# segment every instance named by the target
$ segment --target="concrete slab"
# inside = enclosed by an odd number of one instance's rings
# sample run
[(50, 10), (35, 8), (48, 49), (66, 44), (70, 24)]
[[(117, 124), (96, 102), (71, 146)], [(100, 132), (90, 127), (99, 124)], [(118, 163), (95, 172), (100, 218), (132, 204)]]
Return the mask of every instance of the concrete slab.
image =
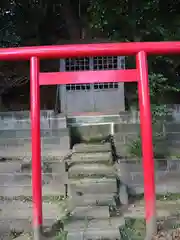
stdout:
[(76, 231), (72, 231), (68, 232), (67, 240), (84, 240), (84, 232), (83, 231), (79, 231), (79, 232), (75, 230)]
[(74, 145), (73, 150), (73, 152), (80, 153), (90, 153), (94, 152), (92, 153), (97, 152), (107, 152), (111, 151), (111, 148), (109, 143), (104, 143), (106, 144), (80, 144)]
[[(1, 208), (0, 215), (0, 219), (3, 220), (10, 219), (8, 220), (17, 219), (15, 220), (21, 219), (19, 220), (27, 219), (31, 220), (32, 218), (32, 202), (13, 201), (11, 202), (5, 202), (0, 204), (0, 210)], [(66, 208), (64, 203), (63, 202), (55, 203), (52, 202), (48, 203), (43, 203), (43, 217), (46, 219), (52, 219), (56, 220), (64, 218), (66, 216), (66, 212), (65, 210)]]
[(119, 231), (119, 228), (116, 228), (112, 227), (111, 229), (107, 229), (105, 225), (103, 228), (99, 228), (98, 230), (98, 227), (97, 227), (93, 229), (89, 228), (85, 231), (84, 236), (85, 239), (90, 239), (94, 240), (98, 239), (102, 239), (117, 240), (121, 239)]
[(70, 160), (69, 159), (69, 163), (89, 163), (94, 162), (92, 163), (99, 162), (105, 162), (109, 163), (111, 161), (112, 157), (111, 152), (101, 152), (97, 153), (73, 153)]
[(111, 204), (114, 204), (114, 201), (113, 194), (85, 194), (81, 196), (73, 196), (73, 202), (75, 206), (89, 206), (87, 205), (94, 206), (107, 206)]
[(11, 173), (19, 171), (21, 168), (21, 162), (19, 161), (14, 161), (16, 162), (10, 161), (0, 161), (0, 173)]
[[(33, 235), (32, 225), (31, 220), (25, 219), (12, 219), (10, 220), (6, 219), (2, 221), (0, 221), (1, 228), (0, 231), (0, 233), (4, 235), (0, 235), (0, 240), (12, 240), (12, 231), (18, 233), (19, 236), (20, 234), (19, 238), (14, 238), (17, 239), (21, 239), (25, 240), (29, 239), (26, 237)], [(47, 229), (51, 229), (53, 225), (57, 223), (56, 219), (43, 219), (43, 226)], [(52, 236), (47, 237), (43, 236), (42, 240), (56, 240), (56, 237)], [(32, 240), (33, 240), (33, 238), (29, 238)], [(24, 239), (25, 236), (26, 238)], [(11, 238), (10, 236), (11, 234)], [(21, 234), (23, 235), (20, 235)]]
[(75, 219), (84, 219), (84, 221), (95, 219), (108, 219), (109, 217), (109, 210), (108, 206), (87, 206), (85, 207), (76, 207), (72, 213), (71, 214), (74, 220)]
[(26, 233), (27, 234), (22, 234), (22, 235), (16, 238), (16, 240), (32, 240), (32, 236), (31, 238), (30, 234)]
[(81, 195), (89, 193), (90, 194), (101, 194), (105, 193), (106, 194), (110, 193), (115, 194), (113, 193), (117, 192), (117, 186), (116, 179), (114, 178), (83, 178), (85, 179), (73, 180), (72, 179), (69, 185), (70, 189), (70, 195), (74, 195), (77, 194)]
[(10, 230), (10, 229), (9, 225), (4, 222), (0, 222), (0, 240), (4, 240), (5, 239), (6, 240), (9, 236), (8, 237)]
[(70, 167), (68, 172), (69, 178), (84, 177), (89, 177), (94, 176), (99, 177), (97, 176), (104, 177), (115, 177), (116, 173), (116, 172), (113, 166), (109, 166), (105, 164), (101, 163), (92, 163), (94, 164), (89, 163), (85, 164), (81, 163), (82, 164), (77, 164)]
[(85, 222), (81, 220), (70, 221), (69, 223), (65, 225), (65, 228), (68, 232), (68, 240), (71, 240), (78, 239), (76, 240), (92, 239), (92, 240), (103, 239), (115, 240), (120, 239), (119, 228), (123, 223), (123, 226), (125, 222), (123, 218), (122, 219), (118, 218), (112, 219), (114, 218), (110, 218), (110, 219), (103, 220), (101, 219), (97, 220), (92, 220)]

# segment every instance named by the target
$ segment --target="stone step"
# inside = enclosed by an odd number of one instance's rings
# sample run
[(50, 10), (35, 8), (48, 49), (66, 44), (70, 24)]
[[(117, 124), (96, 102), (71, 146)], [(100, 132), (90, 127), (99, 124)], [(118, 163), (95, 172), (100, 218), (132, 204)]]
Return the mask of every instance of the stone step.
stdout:
[(95, 153), (95, 152), (93, 153), (73, 153), (70, 160), (69, 159), (69, 163), (95, 163), (99, 162), (106, 163), (111, 163), (112, 157), (111, 152), (101, 152)]
[(68, 240), (78, 240), (89, 239), (93, 240), (102, 239), (115, 240), (119, 240), (120, 238), (119, 227), (124, 226), (125, 222), (124, 218), (109, 218), (111, 219), (101, 220), (93, 220), (86, 222), (85, 222), (81, 220), (71, 221), (67, 224), (65, 226), (65, 230), (68, 231)]
[(73, 178), (88, 177), (94, 177), (92, 176), (99, 177), (111, 177), (115, 176), (115, 168), (114, 170), (113, 166), (109, 166), (104, 164), (96, 163), (92, 163), (94, 164), (87, 163), (89, 164), (77, 164), (73, 166), (70, 167), (68, 173), (69, 178)]
[[(20, 197), (18, 196), (27, 197), (31, 197), (32, 195), (32, 188), (31, 184), (27, 185), (28, 184), (23, 184), (23, 182), (19, 183), (15, 182), (6, 182), (5, 184), (0, 186), (0, 196), (4, 198), (8, 198), (15, 199)], [(66, 196), (67, 188), (68, 187), (64, 184), (59, 183), (56, 181), (51, 180), (48, 184), (45, 184), (42, 186), (43, 196)]]
[(74, 196), (72, 200), (74, 205), (77, 206), (105, 206), (114, 205), (115, 203), (114, 197), (113, 194), (85, 194), (81, 196)]
[[(82, 127), (82, 124), (89, 124), (87, 127), (91, 128), (95, 126), (97, 127), (102, 125), (90, 125), (90, 123), (105, 123), (116, 122), (120, 120), (120, 118), (119, 114), (115, 114), (107, 113), (109, 114), (100, 113), (96, 113), (92, 112), (94, 113), (84, 113), (74, 116), (68, 115), (67, 120), (68, 125), (71, 126), (77, 126)], [(107, 126), (109, 126), (108, 124)], [(126, 112), (125, 113), (126, 115)]]
[[(5, 201), (0, 203), (0, 207), (1, 211), (0, 212), (0, 220), (10, 220), (17, 219), (15, 220), (21, 219), (19, 220), (27, 219), (31, 220), (32, 218), (32, 202), (16, 201), (18, 200), (14, 201)], [(65, 202), (66, 201), (61, 201), (57, 202), (44, 202), (43, 205), (43, 215), (45, 219), (53, 219), (55, 220), (64, 218), (66, 215), (67, 214), (65, 210), (67, 209)]]
[(82, 207), (76, 207), (72, 213), (71, 214), (71, 215), (73, 219), (82, 220), (84, 219), (84, 221), (95, 219), (107, 219), (111, 216), (109, 214), (109, 210), (108, 206), (84, 206)]
[[(10, 219), (0, 220), (0, 239), (3, 240), (10, 240), (14, 239), (19, 240), (26, 240), (33, 239), (28, 237), (31, 236), (32, 236), (32, 225), (31, 220), (27, 219), (29, 218), (23, 219), (17, 219), (13, 218), (15, 219)], [(43, 218), (43, 224), (46, 228), (51, 229), (52, 225), (56, 224), (56, 219), (51, 218), (45, 219), (47, 218)], [(12, 233), (20, 235), (19, 237), (17, 236), (12, 236)], [(22, 234), (22, 235), (19, 234), (23, 233)], [(50, 239), (48, 240), (53, 240), (51, 239)], [(47, 239), (46, 237), (45, 239)]]
[(83, 179), (73, 179), (71, 180), (69, 185), (71, 193), (70, 191), (70, 194), (71, 196), (87, 194), (87, 193), (92, 194), (107, 194), (111, 193), (113, 194), (117, 192), (117, 183), (115, 178), (85, 178)]
[[(0, 226), (1, 224), (1, 227), (3, 222), (4, 232), (6, 234), (12, 230), (16, 231), (31, 232), (32, 232), (32, 202), (26, 202), (18, 200), (14, 201), (5, 201), (0, 203)], [(58, 220), (64, 219), (66, 217), (67, 213), (66, 209), (67, 209), (65, 201), (60, 201), (58, 202), (44, 202), (43, 205), (43, 226), (51, 228), (57, 221)]]
[(106, 144), (78, 144), (74, 145), (73, 150), (73, 152), (80, 153), (92, 153), (96, 152), (94, 153), (99, 152), (109, 152), (111, 151), (111, 147), (109, 143), (104, 143)]

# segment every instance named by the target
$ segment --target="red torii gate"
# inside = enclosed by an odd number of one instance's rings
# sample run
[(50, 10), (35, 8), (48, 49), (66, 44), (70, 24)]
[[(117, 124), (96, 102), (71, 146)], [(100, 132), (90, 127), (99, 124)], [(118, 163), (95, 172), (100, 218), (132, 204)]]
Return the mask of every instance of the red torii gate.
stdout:
[[(157, 54), (161, 55), (170, 53), (172, 54), (176, 54), (180, 53), (180, 42), (135, 42), (133, 43), (113, 43), (74, 45), (50, 46), (12, 48), (0, 49), (0, 60), (30, 60), (30, 80), (31, 112), (32, 156), (32, 177), (33, 211), (33, 219), (34, 239), (39, 240), (41, 233), (41, 228), (43, 223), (42, 218), (42, 190), (41, 167), (41, 152), (40, 129), (40, 91), (39, 89), (41, 85), (73, 84), (103, 82), (137, 82), (138, 86), (141, 130), (144, 177), (145, 219), (146, 217), (146, 239), (149, 240), (156, 231), (156, 208), (155, 204), (156, 200), (155, 194), (154, 163), (152, 139), (152, 128), (150, 102), (148, 80), (148, 73), (147, 54)], [(54, 58), (106, 56), (118, 56), (120, 55), (136, 55), (136, 69), (126, 70), (87, 71), (75, 72), (66, 72), (44, 73), (40, 73), (39, 62), (41, 59)]]

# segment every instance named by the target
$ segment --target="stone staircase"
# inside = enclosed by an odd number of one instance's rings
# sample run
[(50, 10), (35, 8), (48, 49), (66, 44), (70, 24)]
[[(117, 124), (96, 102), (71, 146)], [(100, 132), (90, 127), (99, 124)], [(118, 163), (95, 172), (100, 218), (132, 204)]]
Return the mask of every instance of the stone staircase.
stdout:
[[(25, 158), (20, 156), (18, 157), (4, 157), (0, 159), (0, 239), (5, 240), (10, 240), (15, 238), (24, 233), (32, 234), (32, 197), (31, 174), (31, 158)], [(63, 160), (65, 156), (59, 152), (59, 157), (54, 157), (51, 151), (52, 156), (42, 157), (43, 181), (43, 225), (49, 228), (56, 223), (57, 219), (63, 219), (66, 215), (66, 203), (65, 199), (66, 195), (66, 185), (68, 184), (68, 180)], [(28, 239), (27, 236), (23, 239)]]
[[(69, 130), (65, 123), (65, 118), (60, 120), (52, 115), (50, 118), (42, 118), (41, 123), (43, 181), (43, 212), (44, 226), (56, 226), (58, 232), (61, 228), (57, 223), (63, 223), (56, 220), (63, 220), (64, 224), (64, 229), (68, 234), (68, 238), (62, 240), (100, 240), (98, 239), (109, 240), (124, 239), (124, 234), (135, 235), (133, 230), (134, 226), (134, 220), (139, 219), (137, 228), (144, 229), (144, 205), (138, 201), (134, 204), (128, 204), (127, 190), (123, 174), (126, 176), (129, 175), (122, 164), (114, 162), (112, 151), (112, 144), (108, 143), (86, 144), (79, 144), (75, 145), (70, 158), (64, 160), (66, 155), (69, 151)], [(8, 127), (5, 120), (1, 119), (0, 137), (0, 240), (11, 240), (10, 234), (14, 236), (15, 234), (19, 235), (22, 231), (28, 232), (32, 232), (31, 224), (32, 216), (31, 171), (31, 143), (29, 119), (8, 121)], [(119, 129), (114, 138), (118, 152), (122, 157), (127, 156), (128, 150), (126, 146), (131, 138), (136, 139), (137, 134), (128, 135), (124, 132), (128, 130), (122, 125)], [(134, 188), (137, 193), (144, 193), (143, 184), (139, 184), (134, 177), (133, 183), (138, 183)], [(164, 209), (159, 211), (159, 216), (167, 216), (171, 215), (170, 210), (163, 206)], [(164, 189), (161, 183), (157, 186), (157, 190), (164, 193), (168, 188)], [(108, 135), (109, 129), (102, 135), (100, 137)], [(87, 133), (87, 137), (92, 130), (90, 127)], [(180, 188), (179, 184), (175, 192), (176, 193)], [(128, 234), (127, 231), (130, 225), (131, 229)], [(126, 127), (133, 132), (132, 128)], [(49, 240), (56, 240), (53, 237)], [(20, 123), (21, 127), (17, 127)], [(171, 185), (174, 185), (173, 180)]]
[(72, 200), (71, 215), (65, 225), (65, 229), (68, 233), (68, 239), (111, 239), (113, 240), (120, 239), (120, 233), (119, 228), (124, 225), (125, 221), (121, 214), (121, 208), (122, 204), (120, 201), (119, 195), (120, 195), (118, 186), (119, 178), (118, 178), (112, 157), (112, 151), (110, 143), (98, 144), (78, 144), (73, 147), (73, 152), (70, 159), (67, 160), (67, 166), (69, 181), (69, 187), (70, 191), (69, 195)]

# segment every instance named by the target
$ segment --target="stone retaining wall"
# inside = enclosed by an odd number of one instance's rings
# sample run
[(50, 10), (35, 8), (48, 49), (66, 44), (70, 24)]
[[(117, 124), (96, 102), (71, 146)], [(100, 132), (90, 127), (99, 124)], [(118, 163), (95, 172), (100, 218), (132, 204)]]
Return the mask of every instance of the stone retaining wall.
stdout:
[[(84, 116), (70, 117), (68, 121), (67, 121), (66, 117), (60, 114), (56, 114), (52, 111), (41, 111), (41, 136), (50, 139), (47, 141), (56, 141), (57, 145), (59, 144), (59, 140), (53, 140), (56, 138), (61, 138), (61, 142), (66, 142), (62, 145), (68, 149), (70, 140), (68, 140), (69, 132), (67, 125), (76, 122), (88, 121), (93, 122), (107, 122), (103, 125), (99, 125), (75, 127), (71, 128), (71, 136), (75, 134), (76, 138), (88, 140), (98, 138), (102, 138), (106, 136), (110, 133), (110, 126), (106, 123), (111, 121), (115, 122), (115, 134), (116, 140), (119, 145), (118, 151), (120, 152), (124, 151), (127, 152), (126, 148), (133, 140), (137, 139), (139, 132), (139, 114), (137, 111), (125, 112), (121, 112), (119, 116), (117, 115), (110, 115)], [(3, 141), (7, 142), (9, 138), (22, 138), (26, 139), (30, 138), (30, 115), (28, 111), (21, 111), (17, 112), (0, 112), (0, 146)], [(177, 117), (180, 113), (178, 106), (174, 106), (172, 113), (165, 121), (161, 121), (157, 128), (154, 129), (154, 132), (158, 132), (165, 136), (166, 140), (161, 141), (161, 149), (168, 149), (169, 152), (174, 152), (175, 156), (179, 154), (180, 138), (180, 118)]]
[[(25, 129), (30, 129), (30, 112), (28, 111), (20, 111), (18, 112), (1, 112), (0, 115), (0, 130), (6, 130), (12, 129), (16, 130)], [(66, 121), (66, 117), (60, 114), (55, 114), (54, 111), (48, 110), (49, 111), (42, 110), (41, 112), (40, 110), (41, 118), (41, 128), (44, 129), (53, 129), (66, 128), (67, 126)]]
[[(29, 111), (21, 111), (17, 112), (0, 112), (0, 149), (2, 153), (4, 147), (6, 152), (9, 151), (6, 149), (15, 149), (20, 152), (25, 151), (27, 155), (30, 155), (31, 149), (31, 126), (30, 115)], [(66, 117), (60, 114), (55, 114), (54, 111), (41, 111), (41, 135), (42, 151), (50, 151), (55, 149), (59, 151), (64, 150), (69, 150), (70, 147), (69, 130), (67, 127)]]
[[(180, 179), (179, 171), (180, 169), (180, 161), (178, 160), (167, 160), (166, 163), (159, 160), (155, 160), (156, 165), (155, 170), (155, 178), (156, 190), (156, 194), (178, 193), (180, 193), (180, 183), (179, 185)], [(143, 170), (142, 163), (141, 163), (137, 160), (127, 161), (127, 160), (123, 162), (122, 161), (116, 166), (119, 173), (120, 180), (131, 189), (133, 193), (144, 193), (144, 183)]]

